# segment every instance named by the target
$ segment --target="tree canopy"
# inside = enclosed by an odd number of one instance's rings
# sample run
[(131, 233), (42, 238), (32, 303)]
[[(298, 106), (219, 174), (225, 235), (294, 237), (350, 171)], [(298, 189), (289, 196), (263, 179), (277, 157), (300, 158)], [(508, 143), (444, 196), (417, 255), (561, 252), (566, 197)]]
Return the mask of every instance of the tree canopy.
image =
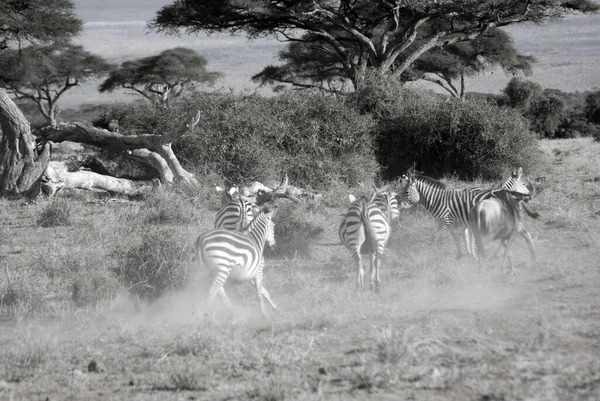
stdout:
[(182, 31), (193, 32), (244, 34), (252, 38), (272, 36), (288, 41), (308, 44), (312, 51), (337, 60), (337, 67), (356, 89), (362, 82), (366, 69), (375, 69), (384, 72), (392, 71), (398, 75), (404, 73), (414, 62), (429, 50), (476, 38), (493, 28), (524, 22), (542, 23), (560, 18), (571, 12), (595, 12), (600, 6), (591, 0), (485, 0), (440, 1), (436, 0), (411, 1), (407, 0), (299, 0), (295, 1), (279, 0), (223, 0), (218, 2), (210, 0), (177, 0), (159, 10), (148, 26), (152, 29), (173, 33)]
[(178, 96), (191, 86), (197, 83), (206, 84), (212, 83), (222, 75), (217, 72), (206, 71), (207, 60), (195, 51), (184, 47), (178, 47), (166, 50), (157, 55), (123, 62), (119, 68), (111, 72), (108, 77), (99, 87), (99, 92), (111, 92), (116, 89), (121, 88), (132, 90), (136, 93), (154, 101), (165, 102), (171, 97)]
[(9, 47), (20, 47), (23, 42), (50, 42), (58, 40), (69, 40), (81, 32), (83, 25), (82, 21), (74, 15), (74, 2), (70, 0), (20, 0), (18, 1), (0, 1), (0, 51)]
[[(404, 75), (406, 80), (422, 79), (436, 83), (446, 90), (451, 96), (464, 98), (466, 86), (465, 77), (476, 75), (489, 68), (500, 67), (507, 73), (514, 75), (521, 73), (525, 75), (530, 75), (532, 71), (532, 65), (535, 60), (534, 56), (521, 54), (515, 49), (513, 41), (509, 34), (500, 29), (494, 28), (472, 40), (455, 43), (442, 48), (435, 49), (425, 54), (419, 59), (414, 64)], [(460, 87), (453, 83), (455, 79), (460, 79)]]
[(65, 92), (80, 83), (108, 72), (114, 67), (103, 58), (87, 51), (81, 46), (61, 42), (46, 46), (40, 46), (32, 45), (19, 50), (13, 49), (0, 53), (0, 86), (6, 89), (18, 99), (29, 99), (37, 105), (41, 113), (50, 125), (56, 125), (56, 118), (58, 114), (57, 102)]

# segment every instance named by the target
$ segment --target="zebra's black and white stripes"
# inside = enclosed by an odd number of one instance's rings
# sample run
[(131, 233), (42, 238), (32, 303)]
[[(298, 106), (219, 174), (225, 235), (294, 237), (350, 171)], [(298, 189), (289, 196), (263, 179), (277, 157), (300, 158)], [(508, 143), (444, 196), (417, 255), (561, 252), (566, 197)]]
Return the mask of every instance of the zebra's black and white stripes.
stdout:
[[(393, 215), (393, 210), (390, 206), (386, 195), (377, 202), (374, 201), (380, 194), (374, 193), (370, 199), (364, 196), (358, 199), (350, 195), (351, 204), (343, 218), (339, 228), (339, 236), (342, 243), (350, 252), (357, 265), (357, 289), (364, 289), (364, 272), (361, 254), (369, 254), (371, 263), (370, 280), (371, 287), (379, 292), (380, 286), (379, 269), (385, 246), (389, 238), (391, 229), (388, 214)], [(388, 205), (383, 208), (383, 204)]]
[(250, 282), (255, 286), (262, 314), (267, 317), (264, 301), (265, 298), (274, 310), (278, 310), (268, 292), (262, 284), (264, 263), (263, 254), (265, 243), (272, 247), (275, 245), (273, 216), (277, 210), (264, 207), (255, 217), (244, 231), (238, 231), (219, 229), (211, 231), (199, 237), (195, 244), (196, 253), (210, 272), (213, 278), (208, 297), (209, 304), (211, 304), (218, 293), (227, 305), (231, 305), (229, 300), (224, 290), (224, 285), (227, 280), (235, 283)]
[(229, 230), (243, 230), (249, 225), (252, 220), (254, 215), (253, 206), (250, 202), (246, 200), (236, 193), (237, 187), (233, 187), (227, 192), (224, 195), (222, 206), (216, 215), (214, 227), (216, 229), (222, 228)]
[[(406, 183), (404, 187), (402, 205), (420, 204), (431, 213), (437, 223), (440, 230), (450, 232), (456, 245), (459, 257), (463, 257), (460, 235), (455, 229), (467, 226), (469, 210), (480, 201), (490, 196), (492, 190), (482, 190), (478, 189), (468, 190), (455, 190), (447, 189), (444, 183), (425, 176), (411, 175), (405, 177)], [(532, 193), (519, 174), (518, 178), (508, 180), (503, 185), (510, 186), (509, 190), (525, 195)]]

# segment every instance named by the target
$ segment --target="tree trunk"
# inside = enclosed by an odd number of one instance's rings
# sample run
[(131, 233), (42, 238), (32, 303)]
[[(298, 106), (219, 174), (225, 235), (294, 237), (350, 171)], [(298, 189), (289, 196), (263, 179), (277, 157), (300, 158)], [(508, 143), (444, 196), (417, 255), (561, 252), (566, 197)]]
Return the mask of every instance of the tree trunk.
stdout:
[(0, 197), (13, 196), (24, 194), (35, 197), (39, 191), (39, 181), (48, 163), (50, 156), (50, 145), (43, 140), (39, 149), (36, 145), (35, 137), (31, 134), (30, 125), (21, 111), (4, 90), (0, 88), (0, 128), (2, 132), (2, 138), (0, 142)]

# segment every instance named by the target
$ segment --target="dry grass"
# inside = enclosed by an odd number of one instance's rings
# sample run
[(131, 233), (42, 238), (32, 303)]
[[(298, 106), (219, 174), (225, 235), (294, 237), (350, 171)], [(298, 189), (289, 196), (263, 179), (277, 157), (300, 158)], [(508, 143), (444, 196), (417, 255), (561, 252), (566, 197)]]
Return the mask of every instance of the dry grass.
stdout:
[[(318, 208), (310, 217), (325, 230), (311, 249), (312, 258), (267, 259), (264, 283), (283, 312), (268, 323), (261, 319), (254, 290), (249, 284), (226, 288), (236, 307), (230, 312), (218, 306), (215, 320), (205, 317), (206, 274), (182, 258), (180, 265), (191, 272), (184, 290), (169, 291), (153, 302), (143, 303), (127, 295), (114, 271), (125, 266), (128, 254), (142, 245), (148, 230), (167, 233), (185, 248), (201, 233), (211, 229), (215, 211), (200, 208), (186, 211), (188, 218), (169, 220), (167, 227), (144, 223), (149, 215), (144, 202), (128, 206), (71, 201), (71, 225), (39, 229), (34, 221), (44, 205), (19, 206), (17, 202), (2, 201), (1, 222), (10, 239), (0, 244), (0, 257), (4, 267), (0, 273), (0, 398), (13, 399), (165, 400), (365, 400), (600, 400), (600, 310), (598, 258), (600, 254), (600, 231), (597, 218), (600, 168), (600, 145), (584, 139), (540, 143), (547, 157), (546, 163), (530, 173), (540, 189), (532, 204), (543, 215), (539, 221), (525, 220), (539, 250), (540, 262), (532, 264), (524, 241), (518, 240), (514, 247), (515, 275), (500, 273), (497, 260), (481, 271), (474, 260), (456, 260), (454, 246), (449, 234), (432, 235), (435, 226), (430, 217), (417, 209), (402, 214), (383, 263), (381, 294), (355, 292), (355, 268), (347, 251), (336, 243), (341, 207)], [(90, 301), (77, 304), (71, 299), (75, 281), (85, 282)], [(87, 373), (87, 364), (94, 359), (106, 367), (103, 373)], [(555, 148), (569, 153), (556, 163)], [(99, 284), (117, 280), (109, 293)], [(452, 185), (469, 185), (449, 180)], [(342, 196), (338, 187), (334, 199)]]

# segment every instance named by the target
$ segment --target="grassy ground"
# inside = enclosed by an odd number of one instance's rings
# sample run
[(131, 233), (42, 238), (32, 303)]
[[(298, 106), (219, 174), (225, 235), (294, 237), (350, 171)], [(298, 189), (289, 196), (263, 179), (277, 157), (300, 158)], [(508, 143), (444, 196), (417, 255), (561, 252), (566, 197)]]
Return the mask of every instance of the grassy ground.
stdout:
[[(495, 260), (481, 271), (474, 260), (458, 260), (449, 234), (432, 235), (435, 225), (429, 216), (418, 210), (403, 213), (384, 263), (381, 294), (355, 292), (355, 274), (348, 252), (336, 243), (340, 208), (315, 208), (308, 218), (326, 230), (311, 249), (311, 256), (268, 260), (264, 283), (283, 311), (270, 324), (262, 320), (250, 285), (227, 288), (236, 306), (233, 314), (222, 313), (215, 322), (204, 319), (205, 273), (184, 261), (194, 237), (211, 228), (214, 211), (202, 206), (187, 209), (182, 205), (162, 214), (159, 202), (144, 204), (97, 203), (80, 196), (54, 208), (68, 212), (56, 218), (69, 225), (40, 227), (47, 204), (20, 206), (18, 202), (0, 201), (0, 261), (5, 268), (0, 277), (1, 316), (0, 325), (0, 399), (23, 400), (286, 400), (600, 400), (600, 158), (600, 145), (585, 139), (541, 142), (546, 161), (529, 177), (537, 180), (538, 192), (531, 204), (543, 215), (539, 221), (525, 220), (536, 242), (540, 261), (532, 264), (525, 242), (519, 239), (512, 250), (518, 272), (512, 276), (501, 272)], [(134, 302), (111, 271), (121, 271), (140, 248), (155, 256), (167, 270), (170, 259), (151, 247), (141, 248), (143, 240), (151, 244), (180, 244), (172, 249), (181, 269), (192, 273), (185, 290), (163, 296), (153, 303)], [(99, 362), (100, 372), (87, 372), (91, 360)], [(75, 284), (82, 290), (78, 297), (72, 293)], [(88, 302), (73, 303), (81, 295)]]

